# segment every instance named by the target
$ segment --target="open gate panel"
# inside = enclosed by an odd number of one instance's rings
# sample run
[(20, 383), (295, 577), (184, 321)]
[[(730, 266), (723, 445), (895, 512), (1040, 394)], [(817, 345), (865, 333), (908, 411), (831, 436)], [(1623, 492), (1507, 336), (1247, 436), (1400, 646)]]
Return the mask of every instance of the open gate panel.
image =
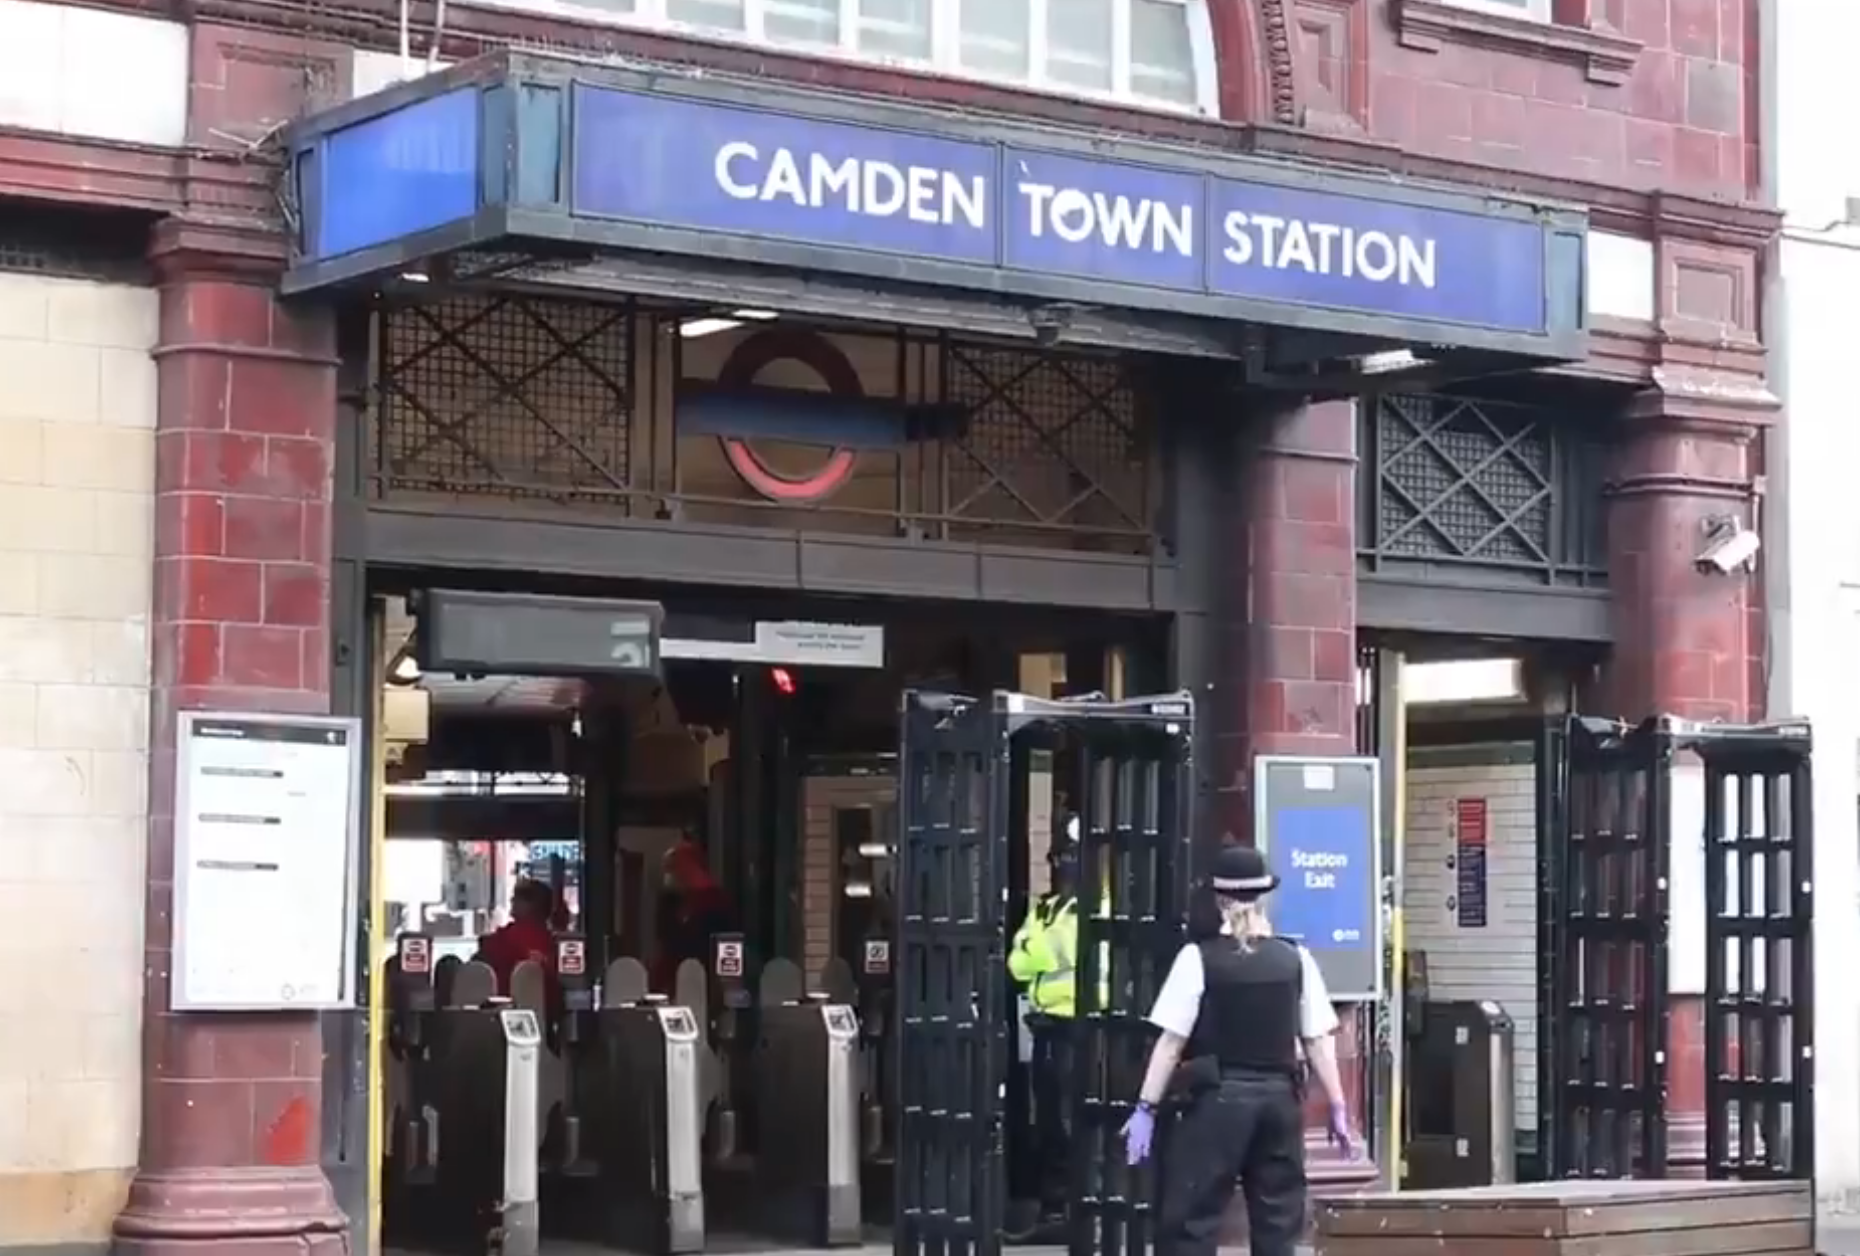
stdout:
[(1683, 740), (1702, 762), (1705, 929), (1706, 1174), (1715, 1178), (1808, 1178), (1813, 1176), (1813, 803), (1809, 730), (1800, 724), (1751, 728), (1691, 727)]
[(1006, 779), (995, 761), (1000, 725), (987, 708), (967, 698), (907, 694), (901, 750), (897, 965), (899, 1123), (894, 1247), (897, 1252), (945, 1256), (990, 1256), (999, 1250), (1003, 1181), (1002, 1121), (997, 1097), (1004, 1082), (1006, 842)]
[(1048, 700), (999, 691), (983, 699), (912, 691), (905, 696), (901, 750), (897, 968), (900, 1121), (893, 1248), (897, 1256), (994, 1256), (1001, 1249), (1005, 1195), (1005, 1083), (1014, 1027), (1005, 982), (1010, 835), (1026, 827), (1033, 751), (1070, 756), (1081, 835), (1079, 995), (1075, 1029), (1067, 1247), (1072, 1256), (1133, 1256), (1147, 1249), (1151, 1178), (1125, 1168), (1117, 1132), (1129, 1113), (1151, 1041), (1144, 1015), (1159, 988), (1185, 920), (1191, 826), (1193, 705), (1188, 695), (1110, 701), (1099, 698)]
[(1540, 927), (1543, 933), (1543, 1004), (1540, 1008), (1540, 1138), (1548, 1177), (1663, 1177), (1666, 1164), (1667, 973), (1666, 968), (1668, 853), (1663, 822), (1669, 752), (1666, 738), (1648, 725), (1633, 729), (1614, 721), (1575, 719), (1550, 730), (1540, 771)]
[[(1539, 754), (1540, 923), (1542, 1142), (1548, 1176), (1660, 1177), (1666, 1174), (1668, 951), (1680, 930), (1703, 945), (1706, 1171), (1713, 1178), (1809, 1178), (1813, 1173), (1812, 779), (1809, 731), (1805, 725), (1711, 726), (1662, 716), (1633, 725), (1575, 716), (1549, 724)], [(1685, 902), (1677, 919), (1668, 895), (1675, 860), (1702, 866), (1702, 903)]]
[(1170, 1172), (1166, 1137), (1156, 1165), (1132, 1171), (1125, 1163), (1120, 1132), (1141, 1082), (1154, 1034), (1146, 1019), (1182, 938), (1189, 876), (1191, 775), (1188, 720), (1156, 717), (1107, 705), (1106, 717), (1074, 728), (1075, 780), (1086, 783), (1077, 806), (1081, 827), (1080, 1030), (1072, 1097), (1074, 1141), (1070, 1256), (1136, 1256), (1152, 1247), (1150, 1206), (1155, 1174)]

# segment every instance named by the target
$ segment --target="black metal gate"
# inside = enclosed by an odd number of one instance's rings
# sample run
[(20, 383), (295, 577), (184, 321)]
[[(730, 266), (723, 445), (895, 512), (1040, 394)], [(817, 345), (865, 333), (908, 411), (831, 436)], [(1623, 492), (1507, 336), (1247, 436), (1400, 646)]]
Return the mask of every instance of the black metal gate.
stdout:
[(1706, 1171), (1709, 1178), (1812, 1178), (1814, 1173), (1813, 1060), (1813, 805), (1810, 730), (1802, 724), (1738, 728), (1695, 725), (1683, 730), (1683, 743), (1704, 765), (1703, 819), (1705, 966)]
[[(1813, 1178), (1812, 740), (1806, 724), (1731, 726), (1657, 717), (1631, 727), (1618, 721), (1573, 717), (1547, 725), (1538, 758), (1540, 894), (1540, 1136), (1546, 1176), (1657, 1177), (1666, 1175), (1668, 946), (1676, 931), (1703, 931), (1706, 1175), (1713, 1178)], [(1702, 904), (1687, 901), (1682, 919), (1669, 922), (1669, 892), (1676, 860), (1701, 868)]]
[(1538, 755), (1540, 984), (1539, 1038), (1540, 1148), (1545, 1177), (1660, 1177), (1666, 1168), (1668, 790), (1673, 740), (1661, 721), (1632, 727), (1617, 721), (1576, 717), (1547, 726)]
[(1003, 1098), (1015, 1027), (1005, 974), (1011, 853), (1025, 854), (1026, 776), (1034, 749), (1070, 756), (1083, 844), (1078, 1012), (1075, 1022), (1068, 1247), (1073, 1256), (1120, 1256), (1148, 1248), (1149, 1179), (1124, 1169), (1118, 1135), (1138, 1086), (1149, 1042), (1142, 1016), (1155, 996), (1185, 922), (1191, 826), (1193, 703), (1186, 694), (1111, 702), (1096, 697), (1049, 701), (999, 691), (983, 699), (913, 691), (905, 696), (902, 728), (897, 969), (899, 1120), (894, 1247), (897, 1256), (994, 1256), (1002, 1246), (1006, 1189)]

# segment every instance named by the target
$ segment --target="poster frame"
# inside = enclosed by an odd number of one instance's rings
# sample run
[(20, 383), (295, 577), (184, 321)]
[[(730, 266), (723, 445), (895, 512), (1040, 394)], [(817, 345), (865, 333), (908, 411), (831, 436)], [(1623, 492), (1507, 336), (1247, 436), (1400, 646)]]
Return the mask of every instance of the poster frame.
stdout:
[[(216, 709), (178, 711), (173, 759), (173, 794), (170, 959), (168, 981), (168, 1011), (179, 1013), (252, 1013), (275, 1012), (313, 1013), (352, 1010), (358, 1006), (357, 957), (361, 942), (361, 809), (365, 755), (365, 725), (359, 717), (308, 715)], [(200, 901), (193, 888), (194, 827), (190, 820), (190, 785), (195, 767), (196, 728), (216, 722), (279, 728), (340, 731), (347, 734), (347, 783), (341, 851), (344, 864), (344, 895), (341, 949), (329, 959), (338, 966), (334, 997), (326, 1000), (228, 999), (195, 995), (189, 988), (187, 957), (196, 940), (189, 922)], [(256, 947), (240, 958), (248, 964), (264, 963), (264, 949)]]
[[(1363, 948), (1372, 956), (1373, 984), (1367, 988), (1329, 983), (1330, 973), (1325, 974), (1332, 1003), (1377, 1003), (1387, 995), (1387, 893), (1384, 885), (1382, 763), (1378, 756), (1263, 754), (1254, 756), (1252, 774), (1254, 835), (1257, 848), (1270, 864), (1271, 802), (1268, 785), (1274, 769), (1318, 767), (1366, 771), (1368, 776), (1370, 824), (1370, 926), (1372, 935)], [(1271, 900), (1267, 898), (1267, 916), (1271, 916)], [(1323, 948), (1312, 948), (1314, 954)]]

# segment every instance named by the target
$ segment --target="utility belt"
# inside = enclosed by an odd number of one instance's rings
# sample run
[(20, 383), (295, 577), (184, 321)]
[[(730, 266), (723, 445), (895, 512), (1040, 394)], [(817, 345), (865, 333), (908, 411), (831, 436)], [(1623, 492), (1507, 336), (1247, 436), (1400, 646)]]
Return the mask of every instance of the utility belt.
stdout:
[(1164, 1105), (1178, 1108), (1186, 1108), (1205, 1095), (1218, 1091), (1223, 1080), (1269, 1077), (1283, 1075), (1291, 1082), (1295, 1096), (1302, 1105), (1306, 1094), (1308, 1073), (1302, 1060), (1287, 1071), (1258, 1068), (1223, 1068), (1215, 1055), (1201, 1055), (1178, 1062), (1164, 1095)]

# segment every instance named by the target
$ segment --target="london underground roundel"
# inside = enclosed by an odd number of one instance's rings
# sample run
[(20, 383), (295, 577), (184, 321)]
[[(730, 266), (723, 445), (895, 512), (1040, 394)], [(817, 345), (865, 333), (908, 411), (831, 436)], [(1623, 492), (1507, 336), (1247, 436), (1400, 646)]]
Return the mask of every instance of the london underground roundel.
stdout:
[[(778, 362), (795, 362), (805, 367), (824, 383), (827, 395), (844, 400), (864, 397), (863, 385), (853, 364), (837, 346), (817, 334), (770, 328), (744, 339), (731, 353), (717, 373), (717, 384), (732, 390), (752, 390), (764, 369)], [(855, 470), (858, 451), (846, 446), (823, 446), (825, 454), (813, 469), (798, 473), (773, 467), (755, 447), (752, 438), (742, 435), (719, 435), (719, 441), (729, 465), (748, 487), (770, 501), (801, 504), (823, 501), (844, 486)], [(791, 437), (799, 443), (816, 443)]]

